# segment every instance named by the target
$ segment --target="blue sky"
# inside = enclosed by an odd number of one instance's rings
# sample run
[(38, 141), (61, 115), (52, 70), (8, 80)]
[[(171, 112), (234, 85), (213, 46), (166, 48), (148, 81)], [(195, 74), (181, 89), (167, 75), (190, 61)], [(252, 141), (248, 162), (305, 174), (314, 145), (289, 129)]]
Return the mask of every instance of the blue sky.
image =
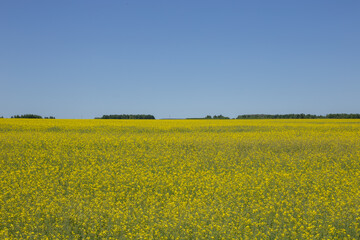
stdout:
[(179, 117), (202, 117), (208, 115), (221, 114), (232, 117), (242, 114), (265, 113), (269, 114), (296, 113), (324, 114), (329, 113), (360, 113), (360, 1), (350, 0), (345, 1), (319, 0), (285, 1), (170, 0), (127, 0), (25, 1), (1, 0), (0, 8), (0, 116), (9, 117), (16, 114), (31, 113), (59, 118), (92, 118), (106, 114), (153, 114), (156, 118)]

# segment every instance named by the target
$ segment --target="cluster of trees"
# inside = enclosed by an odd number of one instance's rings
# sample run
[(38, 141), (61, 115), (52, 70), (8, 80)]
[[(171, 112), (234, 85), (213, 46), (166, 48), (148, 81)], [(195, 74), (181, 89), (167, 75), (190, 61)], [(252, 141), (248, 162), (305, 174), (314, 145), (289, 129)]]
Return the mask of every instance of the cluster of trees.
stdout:
[[(42, 116), (34, 114), (25, 114), (21, 115), (15, 115), (10, 117), (13, 118), (27, 118), (36, 119), (40, 119), (44, 118)], [(44, 117), (46, 119), (55, 119), (55, 117), (51, 116), (49, 117)]]
[(322, 116), (307, 114), (303, 114), (303, 113), (301, 114), (277, 114), (273, 115), (269, 114), (258, 114), (240, 115), (236, 118), (238, 119), (308, 119), (325, 118)]
[(335, 119), (360, 119), (360, 114), (349, 114), (342, 113), (338, 114), (328, 114), (327, 113), (326, 118)]
[(306, 114), (300, 113), (302, 114), (277, 114), (273, 115), (269, 114), (258, 114), (240, 115), (236, 118), (239, 119), (321, 119), (325, 118), (334, 119), (351, 119), (349, 118), (355, 119), (360, 118), (360, 114), (347, 114), (343, 113), (339, 114), (328, 114), (324, 116), (322, 115), (318, 115)]
[(156, 118), (152, 115), (146, 114), (135, 114), (137, 115), (129, 114), (123, 114), (119, 115), (103, 115), (102, 117), (98, 117), (94, 119), (154, 119)]
[(209, 115), (206, 116), (205, 119), (231, 119), (228, 117), (226, 117), (220, 114), (221, 115), (215, 115), (212, 117)]
[(228, 117), (226, 117), (222, 115), (215, 115), (213, 116), (209, 115), (205, 116), (207, 117), (201, 118), (185, 118), (188, 119), (192, 120), (201, 119), (231, 119)]

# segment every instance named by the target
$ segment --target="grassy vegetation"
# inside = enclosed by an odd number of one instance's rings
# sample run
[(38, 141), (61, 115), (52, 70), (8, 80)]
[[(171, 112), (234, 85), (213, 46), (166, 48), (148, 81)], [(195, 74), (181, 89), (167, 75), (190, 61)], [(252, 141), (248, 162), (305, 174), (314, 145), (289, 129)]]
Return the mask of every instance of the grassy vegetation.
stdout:
[(360, 239), (360, 120), (331, 120), (325, 119), (297, 120), (92, 120), (0, 119), (0, 206), (0, 239), (57, 239), (239, 239)]

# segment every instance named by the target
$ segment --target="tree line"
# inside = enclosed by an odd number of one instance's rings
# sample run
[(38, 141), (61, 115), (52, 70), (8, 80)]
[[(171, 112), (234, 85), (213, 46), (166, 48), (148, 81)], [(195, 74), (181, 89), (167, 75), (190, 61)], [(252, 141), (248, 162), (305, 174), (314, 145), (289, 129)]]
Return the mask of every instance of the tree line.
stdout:
[(338, 114), (328, 114), (327, 113), (326, 118), (335, 119), (360, 119), (360, 114), (349, 114), (342, 113)]
[[(306, 114), (302, 113), (300, 114), (252, 114), (238, 115), (236, 119), (360, 119), (360, 114), (350, 113), (352, 114), (342, 113), (333, 113), (325, 115), (320, 115)], [(155, 119), (154, 115), (146, 114), (114, 114), (110, 115), (104, 115), (101, 117), (95, 117), (95, 119)], [(39, 115), (33, 114), (25, 114), (21, 115), (14, 115), (10, 118), (19, 118), (42, 119), (56, 119), (52, 116), (47, 117), (43, 117)], [(208, 115), (203, 118), (185, 118), (188, 119), (231, 119), (225, 116), (221, 115), (213, 115), (215, 116)], [(1, 115), (0, 118), (4, 118)]]
[(214, 115), (213, 117), (209, 115), (206, 116), (205, 119), (231, 119), (228, 117), (226, 117), (220, 114), (221, 115)]
[(273, 114), (275, 115), (269, 114), (256, 114), (240, 115), (236, 118), (239, 119), (358, 119), (360, 118), (360, 114), (348, 114), (344, 113), (336, 114), (318, 115), (306, 114), (302, 113), (300, 114)]
[[(356, 114), (352, 113), (353, 114), (339, 113), (334, 113), (325, 115), (321, 115), (307, 114), (301, 113), (299, 114), (253, 114), (237, 115), (239, 116), (235, 119), (360, 119), (360, 114)], [(231, 119), (228, 117), (226, 117), (222, 115), (215, 115), (213, 116), (209, 115), (205, 116), (207, 117), (199, 118), (186, 118), (189, 119)]]
[[(13, 118), (23, 118), (38, 119), (43, 119), (43, 117), (39, 115), (33, 114), (25, 114), (21, 115), (14, 115), (10, 117)], [(55, 117), (51, 116), (49, 117), (44, 117), (44, 119), (55, 119)]]
[(115, 114), (113, 115), (104, 115), (101, 117), (97, 117), (94, 119), (154, 119), (156, 118), (152, 115), (148, 114), (121, 114), (119, 115)]

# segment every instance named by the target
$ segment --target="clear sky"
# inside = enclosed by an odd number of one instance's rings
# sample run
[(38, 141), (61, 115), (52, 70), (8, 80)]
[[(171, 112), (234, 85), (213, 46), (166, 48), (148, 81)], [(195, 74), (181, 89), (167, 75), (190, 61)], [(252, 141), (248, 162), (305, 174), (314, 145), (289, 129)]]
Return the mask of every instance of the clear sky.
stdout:
[(233, 0), (63, 0), (59, 1), (39, 0), (1, 0), (0, 5), (0, 116), (9, 117), (16, 114), (30, 113), (59, 118), (92, 118), (106, 114), (153, 114), (156, 118), (179, 117), (200, 117), (217, 114), (232, 117), (242, 114), (266, 113), (271, 114), (296, 113), (324, 114), (329, 113), (360, 113), (360, 0), (300, 0), (262, 0)]

